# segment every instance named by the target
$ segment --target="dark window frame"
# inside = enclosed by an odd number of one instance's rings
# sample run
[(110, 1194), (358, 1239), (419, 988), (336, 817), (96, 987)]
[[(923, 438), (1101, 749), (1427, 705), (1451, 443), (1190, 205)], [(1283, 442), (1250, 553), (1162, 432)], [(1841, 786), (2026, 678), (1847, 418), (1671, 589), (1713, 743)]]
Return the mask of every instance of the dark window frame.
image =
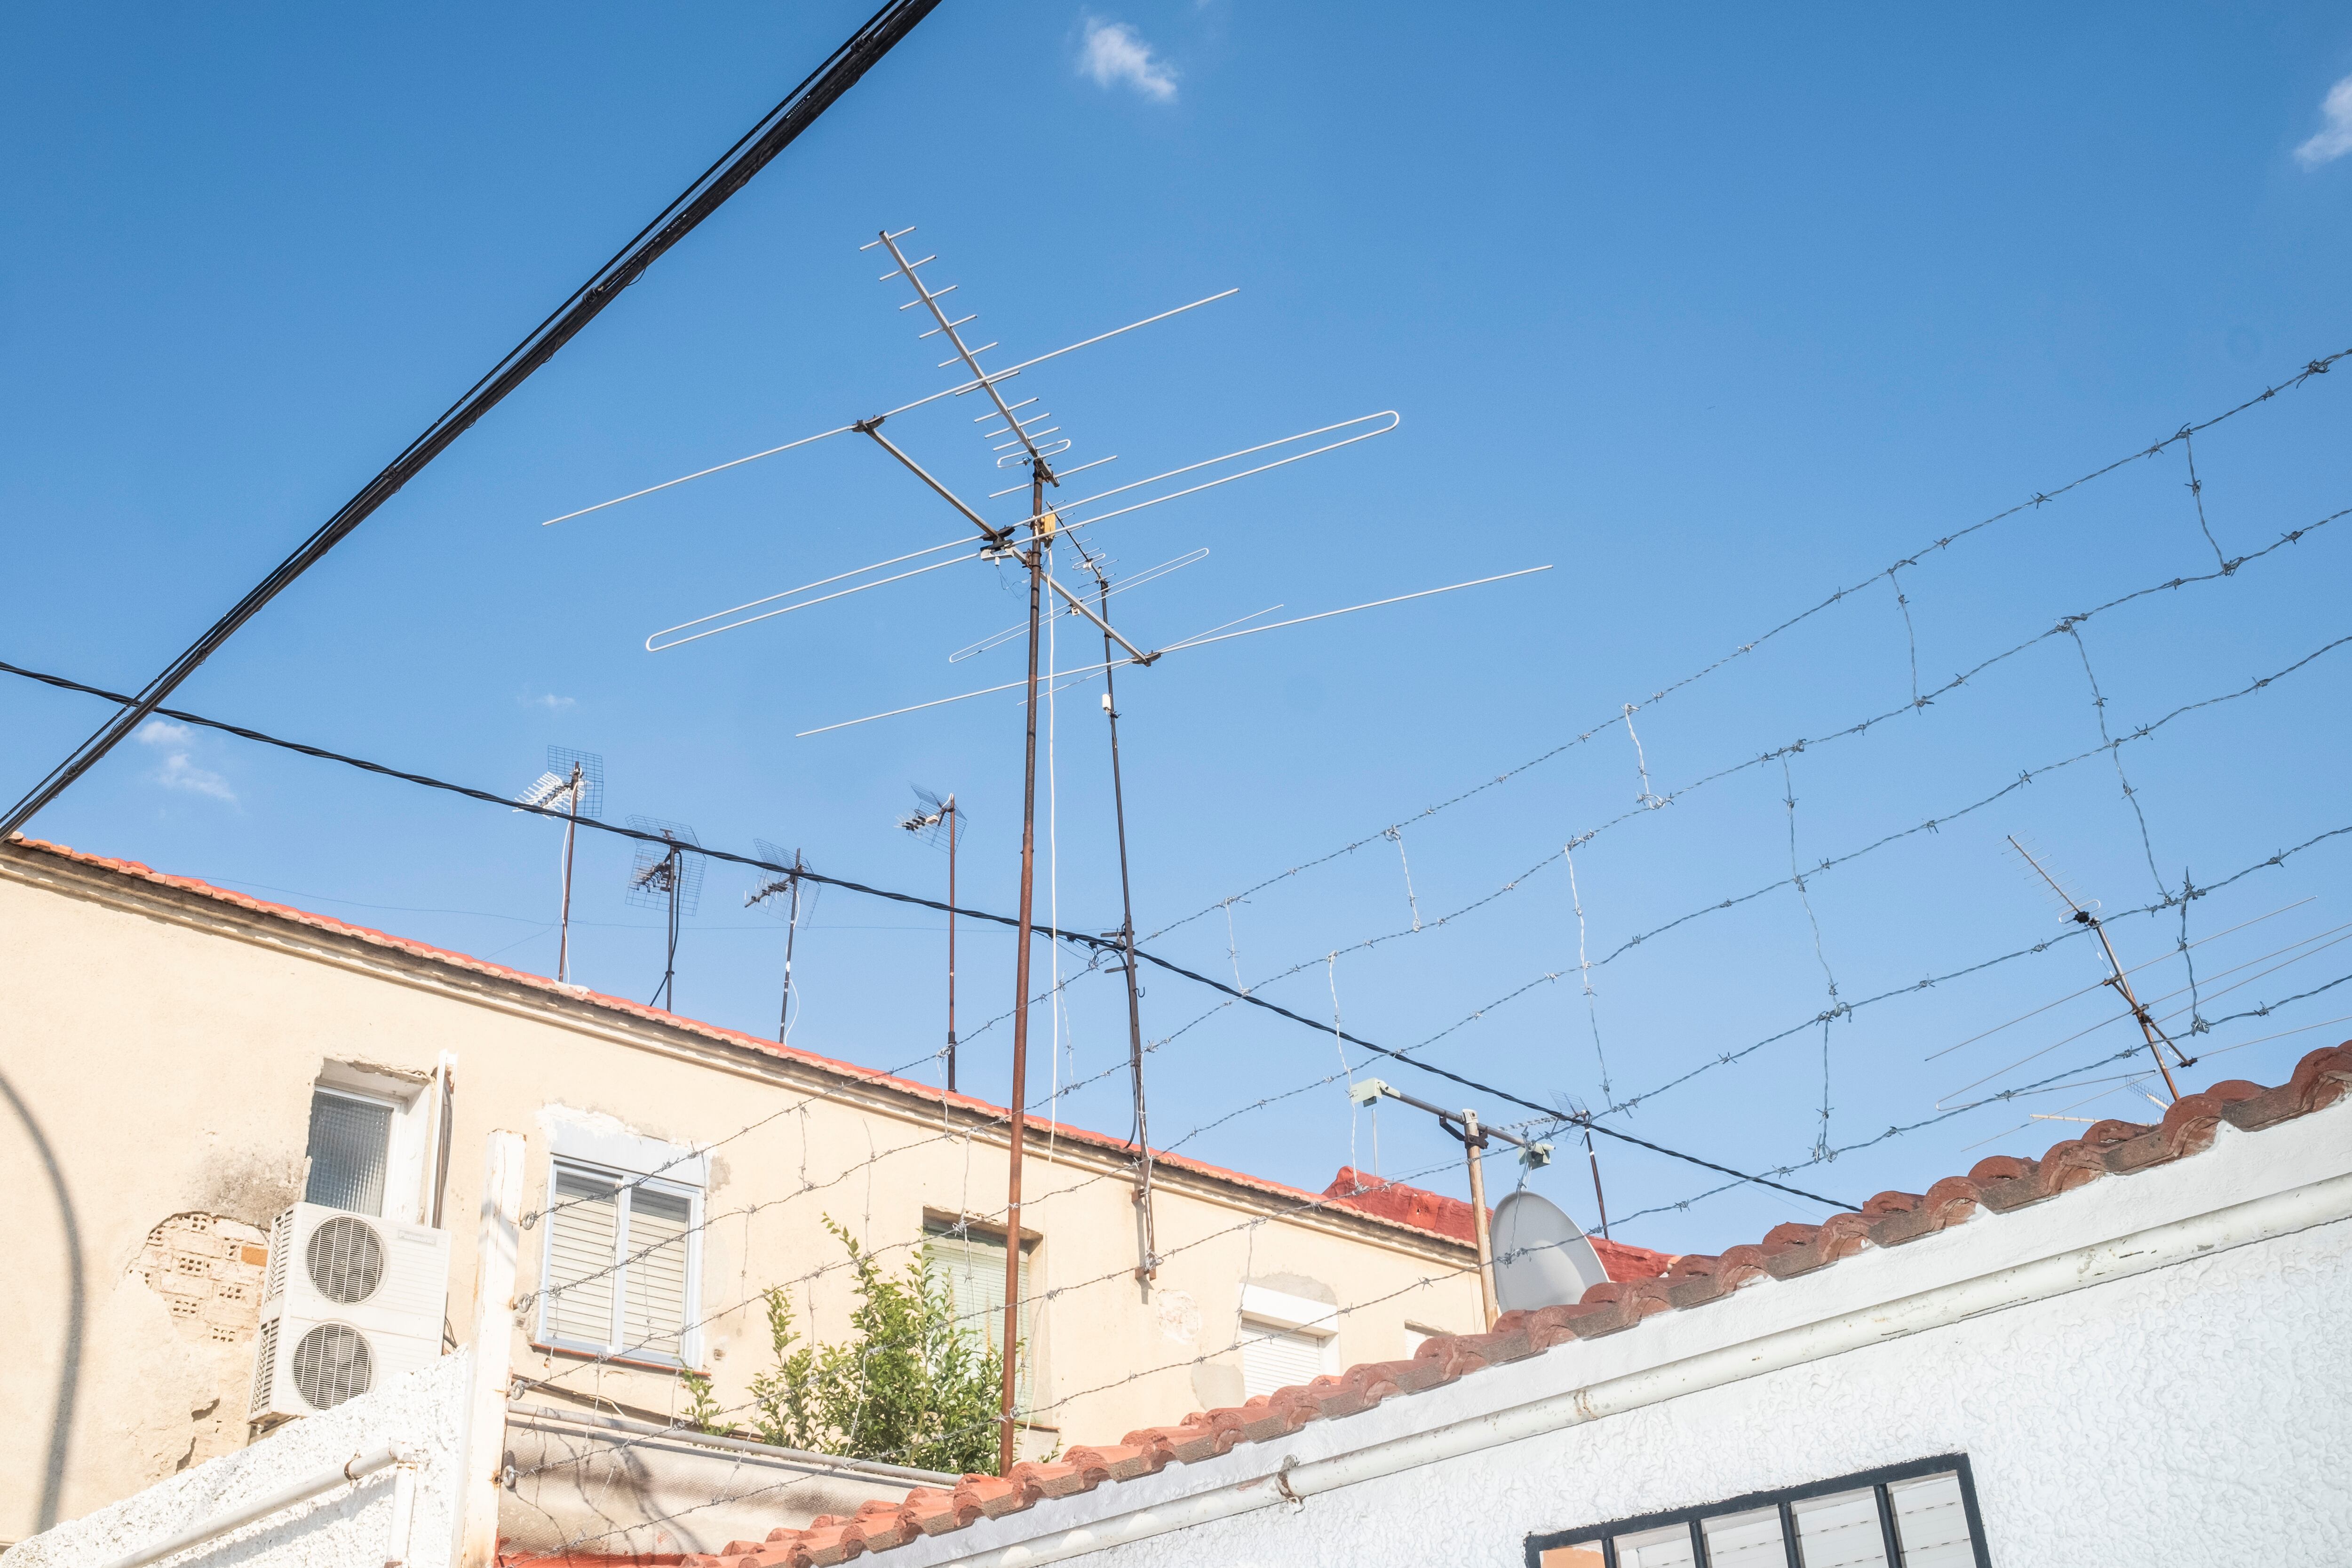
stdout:
[(1977, 1568), (1992, 1568), (1969, 1461), (1966, 1454), (1948, 1454), (1868, 1470), (1796, 1487), (1754, 1492), (1698, 1506), (1666, 1510), (1564, 1531), (1530, 1533), (1525, 1541), (1524, 1568), (1541, 1568), (1541, 1553), (1551, 1549), (1599, 1542), (1606, 1568), (1617, 1568), (1614, 1541), (1620, 1535), (1685, 1523), (1691, 1529), (1697, 1568), (1708, 1568), (1701, 1521), (1776, 1506), (1779, 1510), (1790, 1568), (1801, 1568), (1791, 1510), (1793, 1504), (1815, 1498), (1870, 1487), (1875, 1494), (1887, 1563), (1900, 1568), (1902, 1560), (1886, 1489), (1889, 1483), (1956, 1471)]

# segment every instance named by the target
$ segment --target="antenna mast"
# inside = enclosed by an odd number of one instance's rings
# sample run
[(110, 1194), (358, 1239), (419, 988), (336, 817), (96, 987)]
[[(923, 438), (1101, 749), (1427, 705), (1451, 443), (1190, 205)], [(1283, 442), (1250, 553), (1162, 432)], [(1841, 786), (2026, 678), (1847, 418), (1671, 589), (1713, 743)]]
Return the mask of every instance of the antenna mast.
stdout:
[(649, 1004), (675, 1012), (674, 971), (682, 915), (692, 913), (698, 900), (702, 861), (688, 852), (700, 847), (694, 830), (685, 824), (632, 816), (630, 826), (658, 835), (663, 844), (641, 843), (629, 881), (628, 901), (640, 907), (662, 909), (666, 911), (667, 942), (664, 976)]
[(582, 817), (597, 818), (601, 813), (604, 780), (602, 756), (551, 745), (547, 750), (548, 771), (515, 798), (522, 805), (542, 807), (562, 802), (565, 825), (562, 850), (557, 983), (568, 984), (568, 932), (577, 825)]
[(1121, 952), (1129, 1019), (1131, 1081), (1138, 1155), (1134, 1200), (1138, 1215), (1139, 1260), (1135, 1275), (1147, 1295), (1159, 1263), (1151, 1192), (1153, 1159), (1148, 1127), (1139, 988), (1127, 839), (1124, 826), (1123, 789), (1112, 665), (1112, 637), (1108, 625), (1109, 585), (1099, 566), (1088, 559), (1097, 581), (1099, 616), (1104, 625), (1105, 685), (1102, 705), (1108, 720), (1122, 896)]
[(2137, 1024), (2172, 1100), (2178, 1101), (2181, 1095), (2159, 1045), (2170, 1047), (2182, 1069), (2195, 1065), (2197, 1058), (2187, 1057), (2155, 1022), (2145, 1005), (2136, 996), (2102, 922), (2067, 891), (2012, 835), (2007, 840), (2061, 900), (2064, 901), (2076, 923), (2089, 927), (2098, 937), (2112, 974), (2102, 983), (2114, 988), (2122, 997)]
[(958, 818), (962, 815), (952, 792), (944, 798), (919, 787), (915, 792), (921, 808), (901, 819), (898, 826), (935, 846), (943, 831), (949, 858), (948, 906), (947, 1030), (944, 1086), (950, 1092), (957, 1091), (956, 980), (957, 967), (956, 901), (957, 898)]

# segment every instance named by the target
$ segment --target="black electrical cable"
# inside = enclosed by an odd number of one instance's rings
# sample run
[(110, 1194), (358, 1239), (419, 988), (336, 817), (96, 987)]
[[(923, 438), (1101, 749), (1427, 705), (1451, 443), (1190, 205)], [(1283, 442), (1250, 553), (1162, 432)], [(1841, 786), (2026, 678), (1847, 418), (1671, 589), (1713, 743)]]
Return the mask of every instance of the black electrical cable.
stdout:
[(652, 264), (760, 172), (937, 5), (940, 0), (890, 0), (499, 362), (349, 501), (124, 706), (123, 711), (77, 748), (0, 819), (0, 837), (16, 831), (122, 741), (205, 660), (273, 598), (357, 528), (454, 441), (552, 356)]
[[(669, 847), (672, 841), (656, 833), (620, 826), (588, 817), (572, 818), (561, 810), (524, 804), (497, 794), (394, 768), (182, 710), (154, 707), (153, 714), (394, 779), (620, 837)], [(1338, 1029), (1330, 1030), (1339, 1039), (1533, 1111), (1561, 1125), (1572, 1125), (1737, 1178), (1840, 1209), (1857, 1207), (1660, 1145), (1597, 1122), (1590, 1117), (1569, 1114)], [(885, 889), (811, 870), (699, 846), (696, 852), (709, 858), (882, 899), (1009, 927), (1017, 925), (1013, 917), (961, 907), (929, 898)], [(1160, 968), (1323, 1033), (1328, 1026), (1138, 948), (1135, 956)], [(130, 697), (65, 678), (0, 661), (0, 672), (128, 705)], [(1120, 937), (1064, 931), (1033, 921), (1031, 929), (1053, 938), (1118, 954), (1125, 950)]]

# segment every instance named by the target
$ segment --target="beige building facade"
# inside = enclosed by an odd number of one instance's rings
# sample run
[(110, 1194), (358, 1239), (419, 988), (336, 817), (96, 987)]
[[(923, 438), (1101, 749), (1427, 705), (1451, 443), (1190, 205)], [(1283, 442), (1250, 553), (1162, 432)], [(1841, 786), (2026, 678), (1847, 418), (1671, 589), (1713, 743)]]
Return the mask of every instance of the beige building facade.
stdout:
[[(22, 840), (0, 847), (0, 945), (8, 973), (0, 1012), (0, 1165), (22, 1215), (6, 1299), (16, 1352), (0, 1372), (0, 1541), (72, 1517), (247, 1441), (264, 1293), (273, 1291), (272, 1223), (299, 1201), (367, 1215), (447, 1257), (446, 1301), (419, 1353), (457, 1347), (471, 1322), (485, 1142), (500, 1130), (525, 1138), (524, 1222), (509, 1347), (519, 1398), (618, 1419), (667, 1423), (688, 1408), (687, 1371), (708, 1376), (719, 1408), (738, 1413), (771, 1362), (762, 1290), (784, 1286), (804, 1334), (841, 1339), (853, 1298), (834, 1221), (894, 1272), (920, 1258), (945, 1275), (975, 1325), (1002, 1311), (1005, 1123), (1000, 1107), (119, 861)], [(1032, 1122), (1024, 1165), (1024, 1454), (1106, 1436), (1358, 1363), (1407, 1356), (1423, 1333), (1483, 1326), (1470, 1247), (1455, 1237), (1178, 1157), (1155, 1163), (1156, 1278), (1140, 1280), (1133, 1151), (1111, 1137)], [(366, 1366), (313, 1363), (302, 1375), (365, 1377)]]

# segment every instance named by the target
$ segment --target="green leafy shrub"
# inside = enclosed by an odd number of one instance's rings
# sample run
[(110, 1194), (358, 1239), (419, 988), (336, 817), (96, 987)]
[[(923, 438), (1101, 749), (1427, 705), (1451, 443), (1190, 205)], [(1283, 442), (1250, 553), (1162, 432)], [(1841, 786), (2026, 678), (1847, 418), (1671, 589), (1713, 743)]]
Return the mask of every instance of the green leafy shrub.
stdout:
[(750, 1425), (761, 1441), (786, 1447), (960, 1474), (997, 1472), (1002, 1356), (980, 1327), (958, 1322), (947, 1283), (929, 1274), (919, 1257), (896, 1279), (863, 1253), (850, 1234), (828, 1216), (824, 1222), (846, 1249), (855, 1273), (851, 1338), (832, 1345), (802, 1341), (785, 1289), (773, 1286), (762, 1293), (773, 1357), (772, 1365), (752, 1380)]

